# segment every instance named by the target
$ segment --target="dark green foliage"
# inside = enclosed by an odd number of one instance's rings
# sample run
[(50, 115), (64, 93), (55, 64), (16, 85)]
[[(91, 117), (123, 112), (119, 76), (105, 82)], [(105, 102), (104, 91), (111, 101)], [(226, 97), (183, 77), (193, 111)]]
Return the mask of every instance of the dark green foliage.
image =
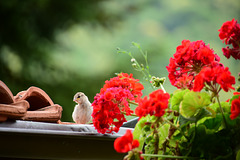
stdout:
[[(123, 15), (112, 15), (107, 13), (101, 6), (102, 0), (95, 0), (91, 1), (83, 0), (78, 1), (76, 0), (71, 1), (57, 0), (45, 0), (37, 1), (25, 0), (21, 1), (15, 0), (9, 0), (5, 1), (0, 1), (0, 17), (1, 21), (0, 30), (0, 80), (4, 81), (10, 88), (14, 95), (18, 92), (26, 89), (31, 86), (36, 86), (41, 88), (48, 93), (53, 100), (64, 107), (63, 120), (71, 121), (70, 115), (74, 105), (74, 102), (70, 103), (74, 95), (80, 88), (89, 96), (91, 101), (95, 94), (91, 91), (99, 89), (98, 85), (104, 83), (107, 75), (93, 79), (86, 80), (73, 71), (67, 69), (67, 67), (57, 68), (51, 65), (51, 50), (54, 46), (56, 32), (61, 31), (65, 31), (75, 24), (80, 23), (89, 23), (93, 25), (100, 24), (104, 27), (108, 28), (112, 27), (115, 22), (122, 19)], [(10, 66), (17, 64), (11, 58), (6, 56), (5, 52), (12, 52), (17, 55), (17, 60), (24, 64), (18, 73), (12, 71)], [(114, 73), (108, 73), (109, 76)]]

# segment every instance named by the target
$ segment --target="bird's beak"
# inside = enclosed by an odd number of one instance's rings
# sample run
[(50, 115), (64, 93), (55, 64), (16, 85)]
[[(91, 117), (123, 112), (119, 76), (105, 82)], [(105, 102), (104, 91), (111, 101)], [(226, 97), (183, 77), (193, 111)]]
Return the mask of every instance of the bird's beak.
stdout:
[(79, 103), (77, 101), (81, 98), (77, 98), (72, 100), (77, 103)]

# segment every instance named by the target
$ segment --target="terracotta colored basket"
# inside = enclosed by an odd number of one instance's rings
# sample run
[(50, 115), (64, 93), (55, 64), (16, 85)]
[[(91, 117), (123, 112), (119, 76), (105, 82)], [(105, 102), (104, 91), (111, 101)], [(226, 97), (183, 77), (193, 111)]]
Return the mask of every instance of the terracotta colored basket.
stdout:
[(8, 119), (16, 119), (30, 121), (52, 122), (58, 122), (61, 118), (62, 112), (62, 108), (59, 104), (54, 104), (50, 97), (41, 89), (37, 87), (30, 87), (28, 90), (19, 92), (15, 97), (13, 95), (9, 88), (1, 81), (0, 82), (0, 123), (1, 121), (5, 121)]
[(15, 100), (12, 93), (8, 87), (1, 81), (0, 82), (0, 121), (5, 121), (8, 119), (20, 119), (25, 116), (28, 108), (29, 108), (29, 104), (26, 100), (22, 100), (16, 101)]
[(62, 108), (60, 105), (56, 104), (54, 104), (50, 97), (41, 89), (37, 87), (30, 87), (28, 90), (19, 92), (15, 97), (14, 96), (16, 102), (20, 101), (25, 100), (29, 103), (30, 107), (27, 112), (26, 115), (21, 118), (22, 120), (33, 121), (52, 122), (56, 122), (61, 119), (62, 112)]

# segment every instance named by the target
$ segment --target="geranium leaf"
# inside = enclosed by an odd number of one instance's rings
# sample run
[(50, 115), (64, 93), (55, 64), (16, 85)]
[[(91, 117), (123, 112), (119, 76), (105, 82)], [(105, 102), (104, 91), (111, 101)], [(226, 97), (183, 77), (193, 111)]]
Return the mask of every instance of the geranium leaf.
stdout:
[(213, 115), (212, 112), (207, 109), (208, 108), (203, 107), (203, 109), (202, 107), (194, 117), (196, 118), (196, 122), (197, 121), (203, 118), (208, 116), (212, 116)]
[(150, 134), (150, 130), (146, 129), (149, 128), (147, 125), (144, 124), (149, 121), (150, 117), (151, 116), (145, 116), (147, 117), (142, 117), (137, 123), (134, 129), (133, 133), (133, 137), (134, 139), (138, 139), (140, 143), (139, 148), (140, 149), (142, 149), (143, 146), (147, 135), (149, 131)]
[(171, 99), (171, 101), (172, 109), (178, 111), (179, 110), (179, 106), (182, 100), (183, 100), (183, 96), (188, 92), (190, 91), (187, 89), (185, 90), (179, 90), (175, 91)]
[(236, 156), (236, 160), (239, 160), (240, 158), (240, 151), (239, 149)]
[(240, 95), (239, 93), (238, 95), (234, 95), (229, 101), (230, 105), (234, 99), (238, 99)]
[(240, 118), (238, 117), (232, 120), (230, 117), (230, 114), (225, 113), (224, 115), (228, 125), (231, 127), (233, 127), (233, 128), (239, 124), (240, 124)]
[(217, 114), (215, 118), (212, 118), (205, 120), (203, 124), (209, 129), (213, 129), (217, 131), (221, 125), (222, 123), (222, 115), (218, 114)]
[(204, 92), (194, 92), (193, 91), (186, 93), (183, 97), (183, 99), (180, 105), (180, 112), (183, 116), (187, 118), (192, 117), (196, 114), (199, 109), (210, 104), (211, 103), (210, 96), (210, 95)]
[(159, 137), (159, 141), (160, 143), (159, 144), (161, 145), (167, 137), (169, 132), (170, 125), (166, 123), (167, 124), (165, 124), (162, 126), (158, 128), (158, 132), (160, 136)]
[[(221, 106), (223, 109), (223, 111), (229, 113), (231, 108), (229, 103), (227, 102), (220, 102)], [(217, 103), (215, 103), (210, 106), (208, 107), (211, 108), (216, 112), (219, 113), (221, 113), (219, 106), (219, 104)]]
[(181, 115), (179, 115), (179, 121), (180, 127), (183, 127), (191, 123), (195, 123), (196, 119), (197, 118), (187, 118)]

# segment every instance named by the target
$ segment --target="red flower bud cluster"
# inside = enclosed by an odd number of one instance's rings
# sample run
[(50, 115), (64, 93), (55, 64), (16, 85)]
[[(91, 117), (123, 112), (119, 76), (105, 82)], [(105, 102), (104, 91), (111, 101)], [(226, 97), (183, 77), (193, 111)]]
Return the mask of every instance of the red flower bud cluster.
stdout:
[(235, 92), (234, 95), (239, 95), (239, 97), (238, 98), (233, 100), (231, 104), (231, 113), (230, 117), (232, 120), (236, 118), (240, 115), (240, 92)]
[(164, 93), (163, 90), (160, 89), (155, 91), (150, 94), (149, 95), (149, 100), (146, 95), (144, 98), (139, 100), (139, 105), (135, 110), (136, 115), (137, 115), (141, 118), (142, 116), (146, 116), (148, 114), (153, 115), (157, 117), (160, 117), (164, 115), (166, 107), (167, 109), (168, 107), (168, 103), (170, 96), (168, 93)]
[(196, 75), (200, 72), (203, 67), (208, 66), (213, 62), (219, 62), (220, 60), (219, 56), (216, 55), (212, 49), (201, 40), (197, 41), (190, 42), (189, 40), (183, 40), (181, 45), (178, 46), (174, 55), (174, 58), (170, 58), (170, 64), (166, 67), (169, 73), (168, 77), (172, 85), (177, 87), (178, 88), (185, 88), (192, 89), (193, 87), (193, 82), (195, 78)]
[(220, 32), (219, 34), (219, 38), (227, 45), (232, 45), (232, 48), (229, 48), (229, 46), (225, 47), (227, 48), (222, 48), (223, 53), (229, 60), (230, 56), (231, 56), (236, 59), (240, 59), (240, 24), (237, 23), (237, 19), (236, 21), (234, 18), (230, 21), (226, 21), (221, 27), (218, 31)]
[(114, 148), (117, 152), (122, 153), (126, 153), (131, 150), (135, 148), (139, 147), (139, 145), (140, 145), (138, 140), (133, 140), (133, 135), (131, 131), (132, 130), (127, 130), (125, 134), (121, 137), (117, 138), (114, 142)]
[(130, 109), (128, 101), (130, 100), (133, 101), (138, 99), (142, 94), (141, 90), (144, 88), (142, 84), (138, 83), (139, 80), (133, 78), (131, 73), (130, 75), (129, 75), (125, 73), (122, 73), (115, 77), (109, 80), (111, 81), (106, 81), (105, 84), (101, 90), (99, 94), (97, 94), (94, 98), (94, 102), (92, 103), (93, 109), (92, 118), (93, 116), (93, 124), (95, 128), (96, 128), (98, 132), (103, 134), (106, 133), (118, 132), (123, 123), (127, 121), (126, 120), (124, 114), (125, 113), (126, 115), (130, 115), (134, 112)]

